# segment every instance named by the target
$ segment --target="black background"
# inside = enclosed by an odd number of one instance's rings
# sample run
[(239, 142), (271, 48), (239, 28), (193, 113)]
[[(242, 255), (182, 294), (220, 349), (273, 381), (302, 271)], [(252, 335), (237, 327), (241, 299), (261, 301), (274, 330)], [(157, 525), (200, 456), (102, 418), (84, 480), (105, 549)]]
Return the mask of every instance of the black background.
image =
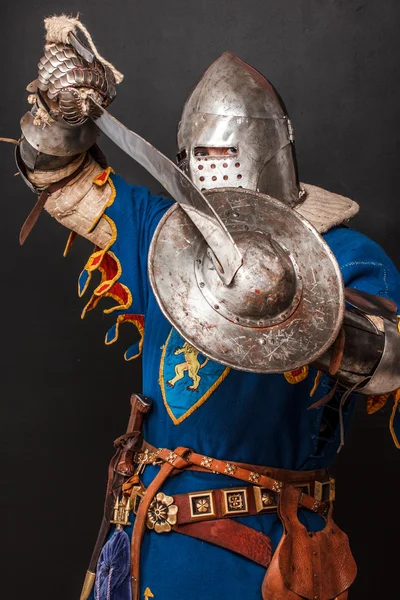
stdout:
[[(26, 84), (35, 78), (44, 38), (43, 17), (61, 12), (82, 13), (81, 18), (98, 44), (98, 49), (126, 75), (111, 112), (169, 156), (174, 157), (176, 126), (185, 97), (209, 64), (224, 51), (229, 49), (264, 73), (280, 91), (294, 124), (301, 179), (348, 196), (361, 203), (361, 214), (354, 219), (353, 225), (379, 242), (399, 267), (400, 259), (398, 238), (399, 84), (399, 5), (398, 1), (306, 0), (211, 0), (49, 2), (47, 1), (2, 3), (0, 47), (2, 83), (0, 121), (0, 136), (19, 137), (19, 118), (26, 109)], [(112, 440), (125, 429), (130, 391), (140, 391), (140, 364), (123, 362), (123, 344), (105, 348), (102, 339), (110, 324), (100, 312), (93, 311), (82, 324), (79, 317), (83, 304), (76, 296), (76, 280), (92, 246), (79, 240), (67, 260), (61, 257), (67, 233), (47, 216), (43, 216), (23, 249), (18, 246), (18, 231), (35, 198), (14, 175), (12, 146), (1, 145), (1, 155), (1, 368), (1, 507), (2, 597), (71, 600), (78, 597), (100, 519), (107, 464), (112, 452)], [(364, 402), (360, 402), (351, 433), (333, 471), (338, 479), (337, 522), (349, 534), (360, 572), (350, 597), (354, 599), (398, 597), (398, 473), (400, 454), (392, 443), (388, 429), (389, 407), (373, 416), (366, 416)], [(157, 193), (160, 186), (106, 139), (102, 144), (112, 166), (129, 181), (144, 184)]]

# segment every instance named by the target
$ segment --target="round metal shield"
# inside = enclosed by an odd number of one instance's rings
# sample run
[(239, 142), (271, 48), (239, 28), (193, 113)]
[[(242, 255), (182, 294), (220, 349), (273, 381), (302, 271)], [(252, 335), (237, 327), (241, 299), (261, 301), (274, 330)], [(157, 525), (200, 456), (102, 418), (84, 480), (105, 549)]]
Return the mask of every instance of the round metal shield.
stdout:
[(221, 218), (241, 251), (244, 262), (228, 287), (221, 282), (214, 267), (215, 259), (207, 248), (206, 242), (188, 216), (178, 204), (173, 205), (159, 223), (150, 246), (148, 267), (151, 285), (162, 312), (184, 339), (205, 356), (238, 370), (265, 373), (280, 373), (293, 370), (312, 362), (324, 352), (336, 339), (343, 319), (344, 309), (344, 292), (340, 269), (330, 248), (311, 224), (287, 205), (266, 195), (239, 188), (220, 188), (204, 193)]

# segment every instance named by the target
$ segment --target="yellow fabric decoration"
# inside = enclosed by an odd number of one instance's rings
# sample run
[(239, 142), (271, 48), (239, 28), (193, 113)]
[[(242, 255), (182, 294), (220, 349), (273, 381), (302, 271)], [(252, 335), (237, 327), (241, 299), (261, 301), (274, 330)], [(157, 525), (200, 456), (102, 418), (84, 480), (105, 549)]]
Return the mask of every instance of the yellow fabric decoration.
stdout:
[(394, 420), (398, 407), (400, 400), (400, 388), (393, 393), (394, 399), (394, 403), (390, 419), (389, 427), (392, 438), (397, 449), (400, 449), (400, 443), (394, 430)]
[(321, 379), (322, 373), (322, 371), (318, 370), (315, 378), (314, 383), (309, 395), (310, 395), (311, 398), (315, 393), (318, 388)]
[(308, 365), (307, 365), (292, 371), (284, 372), (284, 376), (287, 382), (291, 384), (296, 384), (302, 382), (307, 376), (309, 372), (309, 368)]
[(388, 398), (390, 397), (391, 393), (387, 393), (387, 394), (368, 396), (367, 401), (367, 412), (368, 414), (372, 414), (376, 412), (385, 406), (386, 403)]
[(71, 248), (74, 241), (77, 236), (77, 233), (74, 231), (70, 231), (69, 235), (65, 248), (63, 252), (63, 257), (65, 257), (68, 255), (70, 248)]

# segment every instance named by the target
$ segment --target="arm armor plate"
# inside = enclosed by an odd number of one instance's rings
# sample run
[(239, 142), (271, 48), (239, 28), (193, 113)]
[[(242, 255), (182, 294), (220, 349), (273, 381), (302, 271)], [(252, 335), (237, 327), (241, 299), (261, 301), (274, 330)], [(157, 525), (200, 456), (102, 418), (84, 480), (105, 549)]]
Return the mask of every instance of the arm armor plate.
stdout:
[[(339, 370), (333, 375), (341, 384), (349, 388), (355, 386), (358, 392), (368, 395), (378, 395), (391, 392), (400, 387), (400, 336), (397, 323), (396, 305), (391, 300), (349, 288), (345, 290), (348, 306), (345, 313), (343, 328), (345, 342)], [(332, 374), (331, 368), (335, 344), (315, 362), (314, 366), (323, 371)]]
[(96, 125), (90, 120), (79, 126), (73, 127), (59, 120), (47, 125), (36, 125), (34, 119), (37, 108), (35, 105), (32, 110), (24, 115), (21, 120), (21, 127), (23, 138), (21, 145), (21, 158), (29, 170), (40, 169), (46, 170), (63, 166), (72, 160), (77, 155), (87, 150), (96, 143), (100, 133)]

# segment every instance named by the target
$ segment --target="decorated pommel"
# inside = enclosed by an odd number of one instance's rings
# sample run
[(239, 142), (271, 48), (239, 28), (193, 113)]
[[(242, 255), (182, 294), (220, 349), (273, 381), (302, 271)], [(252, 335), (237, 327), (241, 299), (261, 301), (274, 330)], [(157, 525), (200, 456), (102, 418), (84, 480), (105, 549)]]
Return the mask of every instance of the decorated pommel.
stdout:
[[(31, 93), (30, 102), (37, 105), (35, 116), (37, 124), (50, 124), (55, 121), (63, 121), (71, 126), (82, 125), (91, 115), (91, 108), (90, 97), (103, 106), (109, 105), (116, 95), (116, 85), (122, 81), (123, 77), (121, 73), (117, 71), (113, 65), (100, 56), (88, 31), (78, 19), (62, 15), (45, 19), (46, 37), (44, 55), (40, 60), (38, 66), (38, 78), (28, 86), (27, 90)], [(86, 39), (86, 44), (76, 35), (78, 30), (83, 33)]]

